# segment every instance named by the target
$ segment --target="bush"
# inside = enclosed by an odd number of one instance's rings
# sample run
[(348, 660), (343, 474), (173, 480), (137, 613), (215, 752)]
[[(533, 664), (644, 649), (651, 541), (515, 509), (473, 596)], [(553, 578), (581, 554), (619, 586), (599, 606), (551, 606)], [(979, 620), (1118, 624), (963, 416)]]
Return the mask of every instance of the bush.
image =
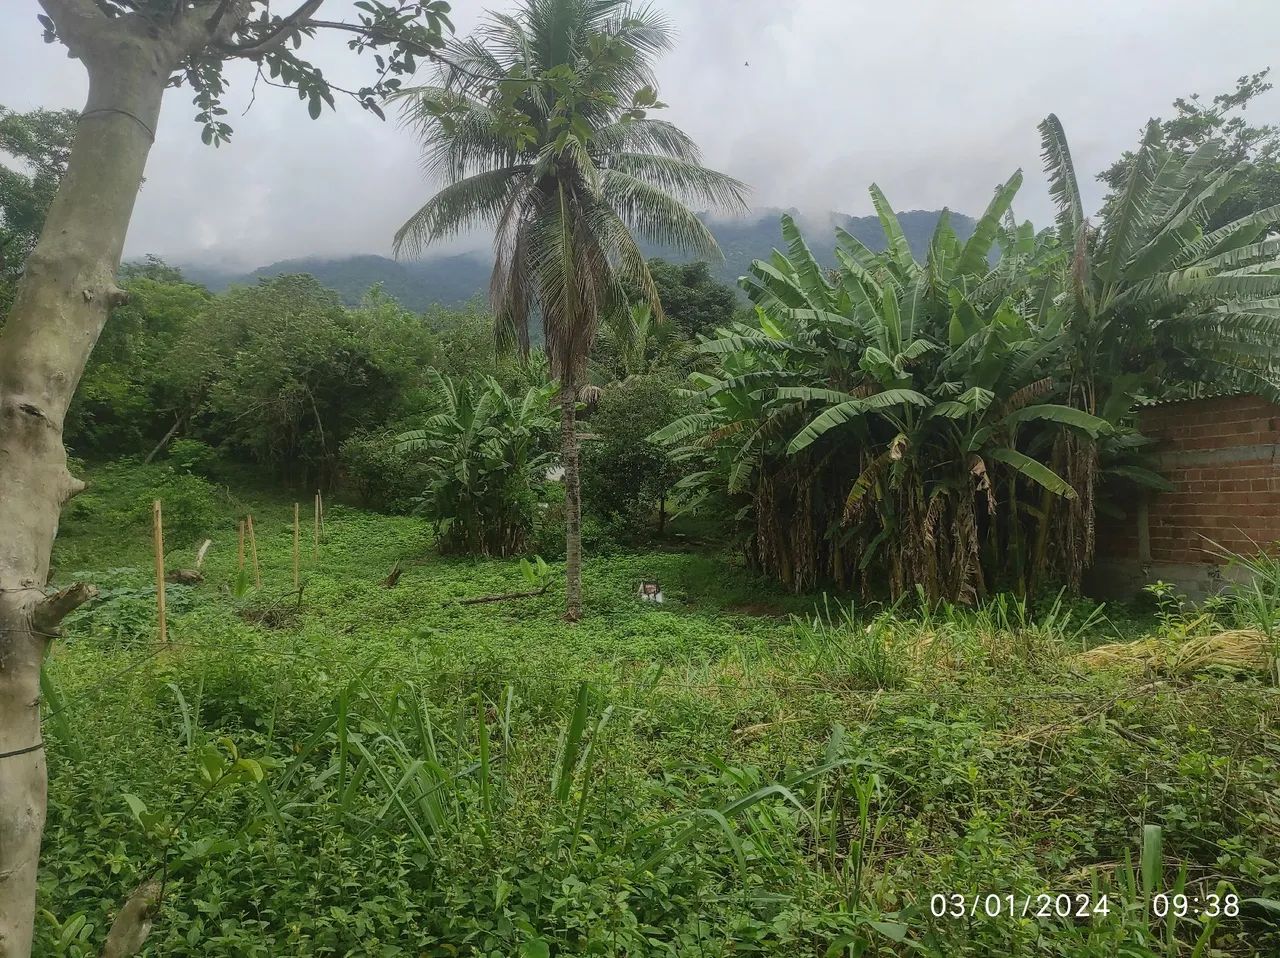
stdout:
[[(541, 498), (535, 505), (533, 531), (527, 550), (548, 560), (564, 560), (566, 544), (564, 487), (563, 482), (547, 482)], [(605, 520), (585, 511), (581, 521), (581, 537), (584, 553), (595, 556), (610, 554), (618, 551), (620, 544), (631, 538), (618, 522)]]
[(394, 436), (384, 433), (361, 433), (342, 442), (339, 453), (342, 487), (352, 493), (361, 506), (384, 513), (402, 514), (410, 511), (422, 485), (421, 471), (408, 455), (398, 449)]
[(215, 532), (225, 505), (226, 493), (202, 477), (176, 471), (170, 463), (142, 466), (132, 460), (88, 470), (89, 492), (73, 499), (64, 513), (60, 539), (102, 528), (110, 529), (113, 535), (149, 544), (146, 532), (152, 525), (154, 500), (162, 500), (167, 549), (184, 548)]
[(220, 512), (217, 500), (217, 488), (201, 477), (185, 473), (169, 471), (160, 481), (146, 489), (143, 496), (134, 502), (134, 516), (137, 522), (148, 524), (152, 521), (152, 509), (155, 498), (162, 500), (164, 527), (168, 549), (189, 544), (211, 532), (219, 520)]
[(683, 470), (666, 449), (648, 440), (649, 435), (688, 411), (686, 401), (676, 393), (674, 384), (662, 376), (637, 376), (605, 388), (588, 428), (595, 438), (583, 444), (583, 506), (604, 522), (614, 536), (624, 539), (641, 538), (653, 531), (662, 532), (663, 518), (661, 507)]
[[(154, 639), (157, 626), (155, 583), (149, 580), (148, 571), (134, 568), (95, 570), (91, 576), (99, 591), (98, 599), (77, 611), (66, 620), (69, 635), (76, 640), (103, 639), (112, 644), (129, 644)], [(166, 586), (167, 611), (172, 617), (190, 611), (194, 603), (194, 589), (189, 585), (170, 583)]]
[(200, 440), (184, 438), (176, 440), (169, 447), (169, 461), (177, 472), (207, 477), (217, 457), (217, 452), (208, 444)]

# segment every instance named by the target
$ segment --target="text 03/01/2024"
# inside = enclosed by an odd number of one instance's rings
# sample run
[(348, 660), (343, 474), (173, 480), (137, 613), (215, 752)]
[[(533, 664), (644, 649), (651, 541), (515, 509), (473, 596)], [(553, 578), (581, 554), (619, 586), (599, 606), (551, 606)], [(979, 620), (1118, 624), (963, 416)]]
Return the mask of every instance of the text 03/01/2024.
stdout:
[(1068, 918), (1091, 918), (1096, 915), (1109, 915), (1110, 904), (1106, 895), (1093, 896), (1088, 894), (1046, 893), (1035, 895), (998, 894), (994, 893), (971, 895), (959, 893), (936, 893), (930, 896), (930, 912), (936, 918), (969, 918), (979, 916), (995, 917)]

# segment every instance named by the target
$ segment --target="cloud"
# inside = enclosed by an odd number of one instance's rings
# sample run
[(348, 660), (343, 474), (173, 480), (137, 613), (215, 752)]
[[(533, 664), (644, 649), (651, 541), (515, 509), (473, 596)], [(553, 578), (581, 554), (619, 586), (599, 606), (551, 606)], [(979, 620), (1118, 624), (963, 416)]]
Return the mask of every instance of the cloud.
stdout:
[[(964, 3), (944, 0), (659, 0), (679, 35), (677, 48), (658, 64), (663, 97), (670, 115), (702, 145), (707, 163), (749, 182), (756, 207), (793, 207), (817, 216), (829, 211), (869, 213), (866, 185), (876, 181), (899, 209), (942, 207), (978, 213), (998, 185), (1020, 166), (1028, 176), (1016, 207), (1018, 214), (1045, 223), (1051, 213), (1041, 173), (1036, 125), (1051, 110), (1063, 119), (1090, 206), (1102, 198), (1092, 176), (1132, 144), (1148, 116), (1166, 114), (1174, 96), (1229, 90), (1237, 76), (1269, 65), (1280, 29), (1280, 6), (1240, 0), (1195, 3), (1188, 0), (1078, 0), (1071, 4), (1001, 0)], [(214, 150), (200, 144), (188, 90), (170, 91), (128, 242), (128, 251), (252, 266), (287, 257), (388, 251), (395, 228), (432, 193), (417, 167), (417, 148), (407, 132), (344, 104), (313, 123), (291, 93), (262, 87), (246, 116), (252, 73), (240, 66), (228, 101), (237, 134), (230, 145)], [(19, 0), (0, 9), (0, 90), (8, 107), (76, 106), (86, 85), (80, 65), (40, 41), (35, 0)], [(370, 63), (352, 57), (341, 40), (329, 38), (312, 57), (339, 83), (360, 84)], [(1252, 122), (1280, 122), (1280, 94), (1272, 94), (1250, 112)], [(480, 17), (483, 4), (457, 0), (455, 20), (463, 33)], [(341, 16), (349, 0), (329, 0), (330, 15)], [(483, 245), (478, 235), (443, 249)]]

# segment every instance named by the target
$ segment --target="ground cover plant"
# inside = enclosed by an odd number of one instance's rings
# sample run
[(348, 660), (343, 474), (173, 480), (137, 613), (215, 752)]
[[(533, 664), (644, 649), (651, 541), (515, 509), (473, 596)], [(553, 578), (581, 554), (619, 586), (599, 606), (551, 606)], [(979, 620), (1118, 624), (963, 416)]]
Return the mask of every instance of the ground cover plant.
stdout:
[[(1106, 609), (1078, 597), (1099, 520), (1123, 506), (1122, 487), (1162, 488), (1139, 425), (1141, 402), (1229, 389), (1280, 401), (1280, 171), (1277, 128), (1245, 124), (1238, 111), (1269, 87), (1264, 70), (1208, 104), (1186, 99), (1101, 177), (1112, 191), (1089, 217), (1062, 126), (1051, 114), (1040, 127), (1055, 223), (1042, 231), (1014, 218), (1015, 172), (978, 219), (896, 211), (871, 187), (883, 245), (856, 229), (815, 247), (783, 216), (783, 250), (752, 264), (738, 291), (715, 282), (707, 265), (646, 260), (638, 242), (716, 257), (716, 238), (700, 207), (742, 208), (746, 185), (703, 166), (696, 143), (663, 118), (654, 64), (674, 36), (660, 9), (627, 0), (524, 0), (455, 39), (444, 0), (360, 1), (343, 21), (314, 19), (323, 0), (283, 8), (266, 0), (40, 0), (43, 36), (83, 62), (92, 82), (85, 111), (1, 113), (0, 221), (0, 955), (295, 955), (1245, 955), (1280, 953), (1276, 718), (1280, 573), (1273, 553), (1233, 557), (1252, 581), (1196, 608), (1158, 581), (1143, 608)], [(279, 275), (214, 294), (158, 258), (119, 263), (166, 87), (190, 85), (207, 144), (227, 140), (224, 61), (251, 59), (265, 85), (293, 87), (316, 119), (343, 92), (376, 116), (402, 108), (437, 183), (394, 241), (407, 252), (476, 227), (493, 228), (496, 258), (488, 304), (414, 314), (376, 285), (356, 304), (307, 275)], [(319, 31), (337, 31), (378, 72), (359, 90), (336, 88), (301, 52)]]
[[(165, 885), (145, 955), (714, 955), (1263, 954), (1280, 945), (1275, 913), (1280, 884), (1275, 684), (1266, 672), (1082, 666), (1080, 653), (1101, 643), (1146, 637), (1175, 648), (1187, 637), (1263, 627), (1257, 608), (1277, 608), (1274, 592), (1184, 615), (1168, 597), (1154, 614), (1126, 614), (1048, 595), (1031, 604), (1005, 597), (975, 608), (862, 607), (843, 597), (796, 597), (757, 579), (717, 551), (620, 552), (587, 566), (583, 623), (565, 628), (556, 587), (531, 599), (466, 606), (460, 600), (525, 589), (520, 561), (443, 558), (422, 520), (333, 507), (318, 559), (304, 554), (302, 601), (291, 593), (292, 504), (259, 491), (208, 487), (213, 515), (170, 539), (168, 566), (189, 568), (198, 539), (214, 536), (203, 582), (177, 593), (168, 649), (155, 645), (149, 529), (117, 503), (148, 500), (166, 466), (91, 469), (95, 498), (67, 520), (55, 559), (57, 578), (86, 575), (109, 586), (101, 603), (77, 613), (44, 669), (51, 791), (36, 933), (37, 954), (95, 955), (121, 904), (148, 879)], [(1085, 918), (952, 914), (933, 895), (1062, 895), (1108, 896), (1109, 912)], [(237, 588), (235, 522), (249, 508), (255, 515), (264, 589)], [(1220, 895), (1222, 915), (1155, 916), (1153, 902)], [(636, 581), (657, 577), (667, 603), (638, 603)]]

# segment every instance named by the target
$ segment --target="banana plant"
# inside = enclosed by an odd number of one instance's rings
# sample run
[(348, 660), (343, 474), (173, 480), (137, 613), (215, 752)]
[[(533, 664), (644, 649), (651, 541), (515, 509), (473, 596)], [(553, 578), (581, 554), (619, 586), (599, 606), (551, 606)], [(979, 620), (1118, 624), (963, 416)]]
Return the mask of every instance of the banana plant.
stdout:
[(979, 594), (996, 579), (1028, 590), (1050, 575), (1077, 586), (1091, 556), (1101, 480), (1105, 475), (1158, 488), (1162, 480), (1144, 465), (1134, 413), (1139, 400), (1171, 389), (1243, 388), (1280, 401), (1280, 240), (1266, 235), (1280, 208), (1264, 210), (1213, 229), (1210, 220), (1239, 187), (1246, 172), (1213, 143), (1186, 154), (1169, 147), (1154, 124), (1132, 157), (1122, 186), (1094, 224), (1087, 218), (1064, 131), (1052, 115), (1040, 127), (1056, 218), (1053, 227), (1039, 231), (1013, 214), (1021, 172), (999, 185), (971, 234), (962, 241), (944, 214), (923, 260), (917, 263), (887, 197), (874, 185), (870, 192), (886, 243), (880, 252), (837, 230), (834, 269), (818, 262), (792, 218), (782, 218), (783, 249), (754, 264), (742, 282), (756, 316), (717, 331), (700, 349), (716, 367), (690, 383), (703, 408), (655, 434), (703, 459), (704, 468), (685, 481), (741, 518), (749, 561), (796, 589), (860, 580), (898, 594), (920, 587), (930, 597), (961, 599)]
[(433, 369), (428, 372), (435, 408), (419, 428), (397, 436), (398, 450), (418, 457), (427, 485), (418, 500), (418, 511), (435, 521), (442, 550), (446, 552), (506, 556), (523, 552), (532, 529), (534, 517), (533, 488), (545, 474), (558, 421), (549, 410), (556, 384), (547, 382), (527, 388), (521, 396), (508, 395), (493, 377), (479, 376), (461, 380), (450, 379)]
[(1099, 437), (1109, 428), (1101, 418), (1064, 404), (1065, 384), (1054, 377), (1067, 345), (1060, 311), (1052, 307), (1055, 243), (1012, 217), (1012, 203), (1023, 178), (1017, 172), (998, 189), (972, 235), (962, 243), (944, 216), (923, 265), (911, 258), (895, 215), (878, 188), (871, 191), (887, 240), (887, 250), (876, 254), (848, 233), (837, 233), (836, 269), (821, 268), (793, 220), (781, 220), (786, 250), (754, 264), (742, 285), (756, 307), (755, 319), (720, 330), (701, 349), (719, 363), (719, 372), (691, 377), (703, 409), (660, 431), (654, 438), (703, 450), (706, 468), (686, 481), (705, 490), (719, 482), (718, 499), (735, 502), (746, 521), (748, 554), (795, 588), (813, 587), (820, 578), (848, 583), (886, 579), (896, 595), (922, 587), (932, 597), (963, 598), (982, 593), (992, 577), (1022, 578), (1005, 566), (1005, 545), (1022, 557), (1031, 513), (1018, 505), (1039, 489), (1068, 498), (1076, 493), (1046, 460), (1058, 431)]

